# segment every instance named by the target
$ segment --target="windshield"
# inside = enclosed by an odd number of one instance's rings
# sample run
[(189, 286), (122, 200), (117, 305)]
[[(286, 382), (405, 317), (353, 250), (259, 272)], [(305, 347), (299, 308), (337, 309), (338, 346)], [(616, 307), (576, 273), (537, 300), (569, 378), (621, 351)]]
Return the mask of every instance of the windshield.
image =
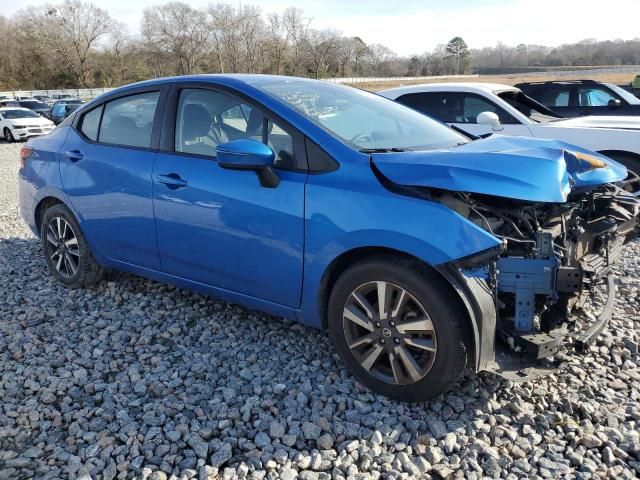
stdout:
[(621, 97), (631, 105), (640, 105), (640, 99), (630, 92), (619, 86), (614, 84), (606, 83), (604, 84), (608, 87)]
[(65, 106), (66, 114), (69, 114), (73, 112), (78, 109), (81, 105), (82, 104), (76, 103), (71, 103), (66, 105)]
[(522, 92), (517, 90), (509, 90), (498, 93), (497, 95), (506, 102), (529, 118), (532, 121), (536, 123), (546, 123), (559, 120), (562, 116), (528, 96)]
[(256, 85), (289, 105), (314, 123), (345, 142), (362, 150), (380, 149), (421, 150), (443, 148), (447, 148), (468, 142), (466, 138), (440, 123), (411, 109), (377, 95), (350, 87), (317, 81), (290, 80)]
[(28, 110), (21, 110), (15, 109), (17, 110), (4, 110), (0, 112), (5, 119), (10, 119), (31, 118), (41, 118), (38, 114), (32, 111)]

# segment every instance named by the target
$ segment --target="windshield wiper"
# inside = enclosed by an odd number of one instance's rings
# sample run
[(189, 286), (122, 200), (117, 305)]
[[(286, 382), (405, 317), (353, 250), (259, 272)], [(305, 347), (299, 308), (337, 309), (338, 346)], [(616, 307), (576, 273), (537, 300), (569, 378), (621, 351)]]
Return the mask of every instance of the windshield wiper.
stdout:
[(391, 147), (389, 148), (364, 148), (359, 150), (360, 152), (365, 153), (385, 153), (394, 152), (392, 153), (403, 152), (412, 151), (412, 150), (408, 148)]

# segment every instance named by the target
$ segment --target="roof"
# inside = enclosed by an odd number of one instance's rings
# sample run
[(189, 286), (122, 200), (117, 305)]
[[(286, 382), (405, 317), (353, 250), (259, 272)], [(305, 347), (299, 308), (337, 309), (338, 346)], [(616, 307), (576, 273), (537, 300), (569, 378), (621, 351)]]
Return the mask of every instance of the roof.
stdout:
[(14, 111), (17, 110), (32, 111), (30, 109), (22, 107), (0, 107), (0, 112), (3, 111), (10, 110)]
[(377, 93), (388, 98), (395, 99), (402, 95), (410, 93), (433, 92), (445, 91), (462, 92), (491, 93), (502, 91), (519, 91), (517, 87), (503, 84), (474, 82), (452, 82), (448, 83), (435, 83), (415, 85), (406, 86), (383, 90)]
[(525, 82), (521, 82), (516, 85), (520, 86), (533, 86), (556, 85), (595, 85), (601, 83), (591, 79), (579, 79), (577, 80), (551, 80), (547, 81)]
[(258, 74), (197, 74), (195, 75), (188, 75), (157, 78), (138, 82), (121, 87), (122, 89), (145, 86), (146, 85), (155, 85), (179, 81), (190, 81), (194, 82), (201, 81), (205, 82), (208, 81), (223, 83), (237, 83), (254, 84), (281, 82), (294, 80), (307, 81), (314, 81), (306, 78), (276, 75)]

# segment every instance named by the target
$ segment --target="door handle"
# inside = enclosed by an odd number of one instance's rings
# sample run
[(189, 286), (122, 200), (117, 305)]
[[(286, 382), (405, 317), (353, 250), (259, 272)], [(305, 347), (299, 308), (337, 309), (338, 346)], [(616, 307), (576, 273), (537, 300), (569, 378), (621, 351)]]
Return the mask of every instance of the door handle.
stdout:
[(70, 161), (75, 163), (83, 158), (83, 155), (81, 151), (77, 150), (66, 151), (65, 155)]
[(169, 174), (160, 174), (155, 178), (158, 182), (163, 184), (172, 189), (183, 188), (187, 186), (187, 182), (183, 179), (176, 173), (171, 173)]

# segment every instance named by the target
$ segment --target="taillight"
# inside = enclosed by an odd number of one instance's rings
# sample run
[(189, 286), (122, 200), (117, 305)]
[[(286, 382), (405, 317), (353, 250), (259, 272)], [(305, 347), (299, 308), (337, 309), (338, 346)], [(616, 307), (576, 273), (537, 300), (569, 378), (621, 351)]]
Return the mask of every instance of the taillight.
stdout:
[(25, 167), (25, 162), (27, 158), (28, 158), (32, 155), (33, 151), (33, 149), (29, 147), (23, 146), (20, 150), (20, 160), (21, 168)]

